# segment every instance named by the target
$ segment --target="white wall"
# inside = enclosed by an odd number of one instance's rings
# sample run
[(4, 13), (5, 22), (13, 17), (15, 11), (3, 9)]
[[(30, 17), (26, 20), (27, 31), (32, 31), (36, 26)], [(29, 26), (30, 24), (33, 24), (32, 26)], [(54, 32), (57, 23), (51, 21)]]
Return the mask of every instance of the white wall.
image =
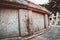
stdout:
[(28, 34), (27, 26), (28, 24), (27, 25), (28, 14), (28, 10), (21, 9), (19, 10), (20, 18), (20, 26), (21, 36), (24, 36)]
[(14, 9), (0, 9), (0, 37), (2, 37), (2, 36), (4, 37), (7, 36), (5, 37), (10, 36), (18, 36), (19, 35), (18, 28), (18, 10)]
[[(31, 34), (35, 32), (37, 32), (43, 28), (44, 28), (44, 15), (41, 14), (40, 13), (33, 12), (29, 10), (20, 9), (19, 14), (20, 14), (20, 31), (21, 31), (21, 34), (22, 36), (28, 35), (28, 34)], [(29, 24), (27, 20), (29, 19)], [(27, 25), (29, 25), (27, 26)], [(28, 24), (27, 23), (28, 23)], [(28, 28), (27, 28), (28, 27)]]
[(33, 12), (32, 15), (33, 25), (35, 33), (36, 32), (43, 28), (44, 28), (44, 16), (41, 14)]
[[(31, 10), (19, 9), (20, 10), (14, 9), (0, 9), (0, 36), (4, 35), (2, 36), (6, 35), (13, 36), (18, 36), (19, 35), (19, 31), (18, 18), (18, 13), (19, 13), (19, 19), (20, 23), (19, 21), (20, 25), (20, 28), (21, 36), (23, 36), (34, 33), (38, 31), (43, 28), (44, 28), (44, 15), (40, 14), (41, 13), (32, 12)], [(29, 18), (29, 22), (28, 20)], [(18, 11), (19, 11), (19, 12), (18, 12)]]

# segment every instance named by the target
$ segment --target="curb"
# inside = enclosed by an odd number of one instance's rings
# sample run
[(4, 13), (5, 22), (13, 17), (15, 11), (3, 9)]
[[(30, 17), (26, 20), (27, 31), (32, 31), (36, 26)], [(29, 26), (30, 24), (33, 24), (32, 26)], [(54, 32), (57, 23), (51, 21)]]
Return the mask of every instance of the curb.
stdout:
[(43, 34), (47, 32), (52, 28), (50, 26), (49, 28), (43, 29), (37, 33), (36, 33), (31, 36), (25, 37), (22, 39), (26, 40), (31, 39), (35, 37)]
[(30, 36), (24, 37), (18, 37), (10, 38), (0, 39), (1, 40), (28, 40), (34, 38), (47, 32), (52, 28), (50, 26), (48, 29), (48, 27), (44, 29), (42, 29), (38, 32), (37, 32)]

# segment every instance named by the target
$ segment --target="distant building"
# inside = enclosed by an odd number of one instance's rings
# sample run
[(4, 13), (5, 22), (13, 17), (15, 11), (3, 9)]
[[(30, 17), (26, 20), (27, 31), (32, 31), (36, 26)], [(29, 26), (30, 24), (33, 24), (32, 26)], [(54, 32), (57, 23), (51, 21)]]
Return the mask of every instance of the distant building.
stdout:
[(52, 14), (50, 17), (50, 25), (60, 25), (60, 13), (58, 12), (55, 13), (57, 14)]
[(0, 38), (14, 37), (16, 37), (20, 36), (20, 37), (29, 35), (37, 33), (42, 29), (50, 27), (49, 26), (49, 18), (50, 12), (45, 8), (39, 5), (37, 5), (33, 3), (29, 2), (25, 0), (0, 0)]

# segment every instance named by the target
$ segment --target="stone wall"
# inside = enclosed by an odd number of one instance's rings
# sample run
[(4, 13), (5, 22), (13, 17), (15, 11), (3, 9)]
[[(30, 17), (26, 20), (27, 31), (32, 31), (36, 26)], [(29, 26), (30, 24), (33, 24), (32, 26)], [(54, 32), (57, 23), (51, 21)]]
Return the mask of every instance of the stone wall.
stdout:
[[(34, 12), (32, 10), (20, 9), (9, 9), (5, 8), (7, 9), (3, 8), (1, 9), (0, 10), (0, 38), (5, 38), (5, 36), (8, 37), (12, 37), (21, 36), (25, 36), (36, 33), (37, 32), (44, 28), (45, 24), (44, 26), (44, 19), (45, 21), (44, 16), (42, 13)], [(46, 16), (47, 21), (46, 22), (48, 21), (48, 16)], [(47, 22), (46, 26), (48, 24)]]
[(5, 37), (18, 36), (19, 35), (18, 22), (18, 10), (14, 9), (0, 9), (0, 37)]

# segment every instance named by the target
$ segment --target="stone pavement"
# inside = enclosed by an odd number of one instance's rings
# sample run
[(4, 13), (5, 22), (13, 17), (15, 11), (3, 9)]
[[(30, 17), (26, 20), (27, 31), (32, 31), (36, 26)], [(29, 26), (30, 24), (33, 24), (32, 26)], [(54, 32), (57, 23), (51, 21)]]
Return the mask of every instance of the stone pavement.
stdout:
[(26, 40), (60, 40), (60, 27), (52, 27), (49, 31), (45, 33), (34, 38), (28, 39)]

